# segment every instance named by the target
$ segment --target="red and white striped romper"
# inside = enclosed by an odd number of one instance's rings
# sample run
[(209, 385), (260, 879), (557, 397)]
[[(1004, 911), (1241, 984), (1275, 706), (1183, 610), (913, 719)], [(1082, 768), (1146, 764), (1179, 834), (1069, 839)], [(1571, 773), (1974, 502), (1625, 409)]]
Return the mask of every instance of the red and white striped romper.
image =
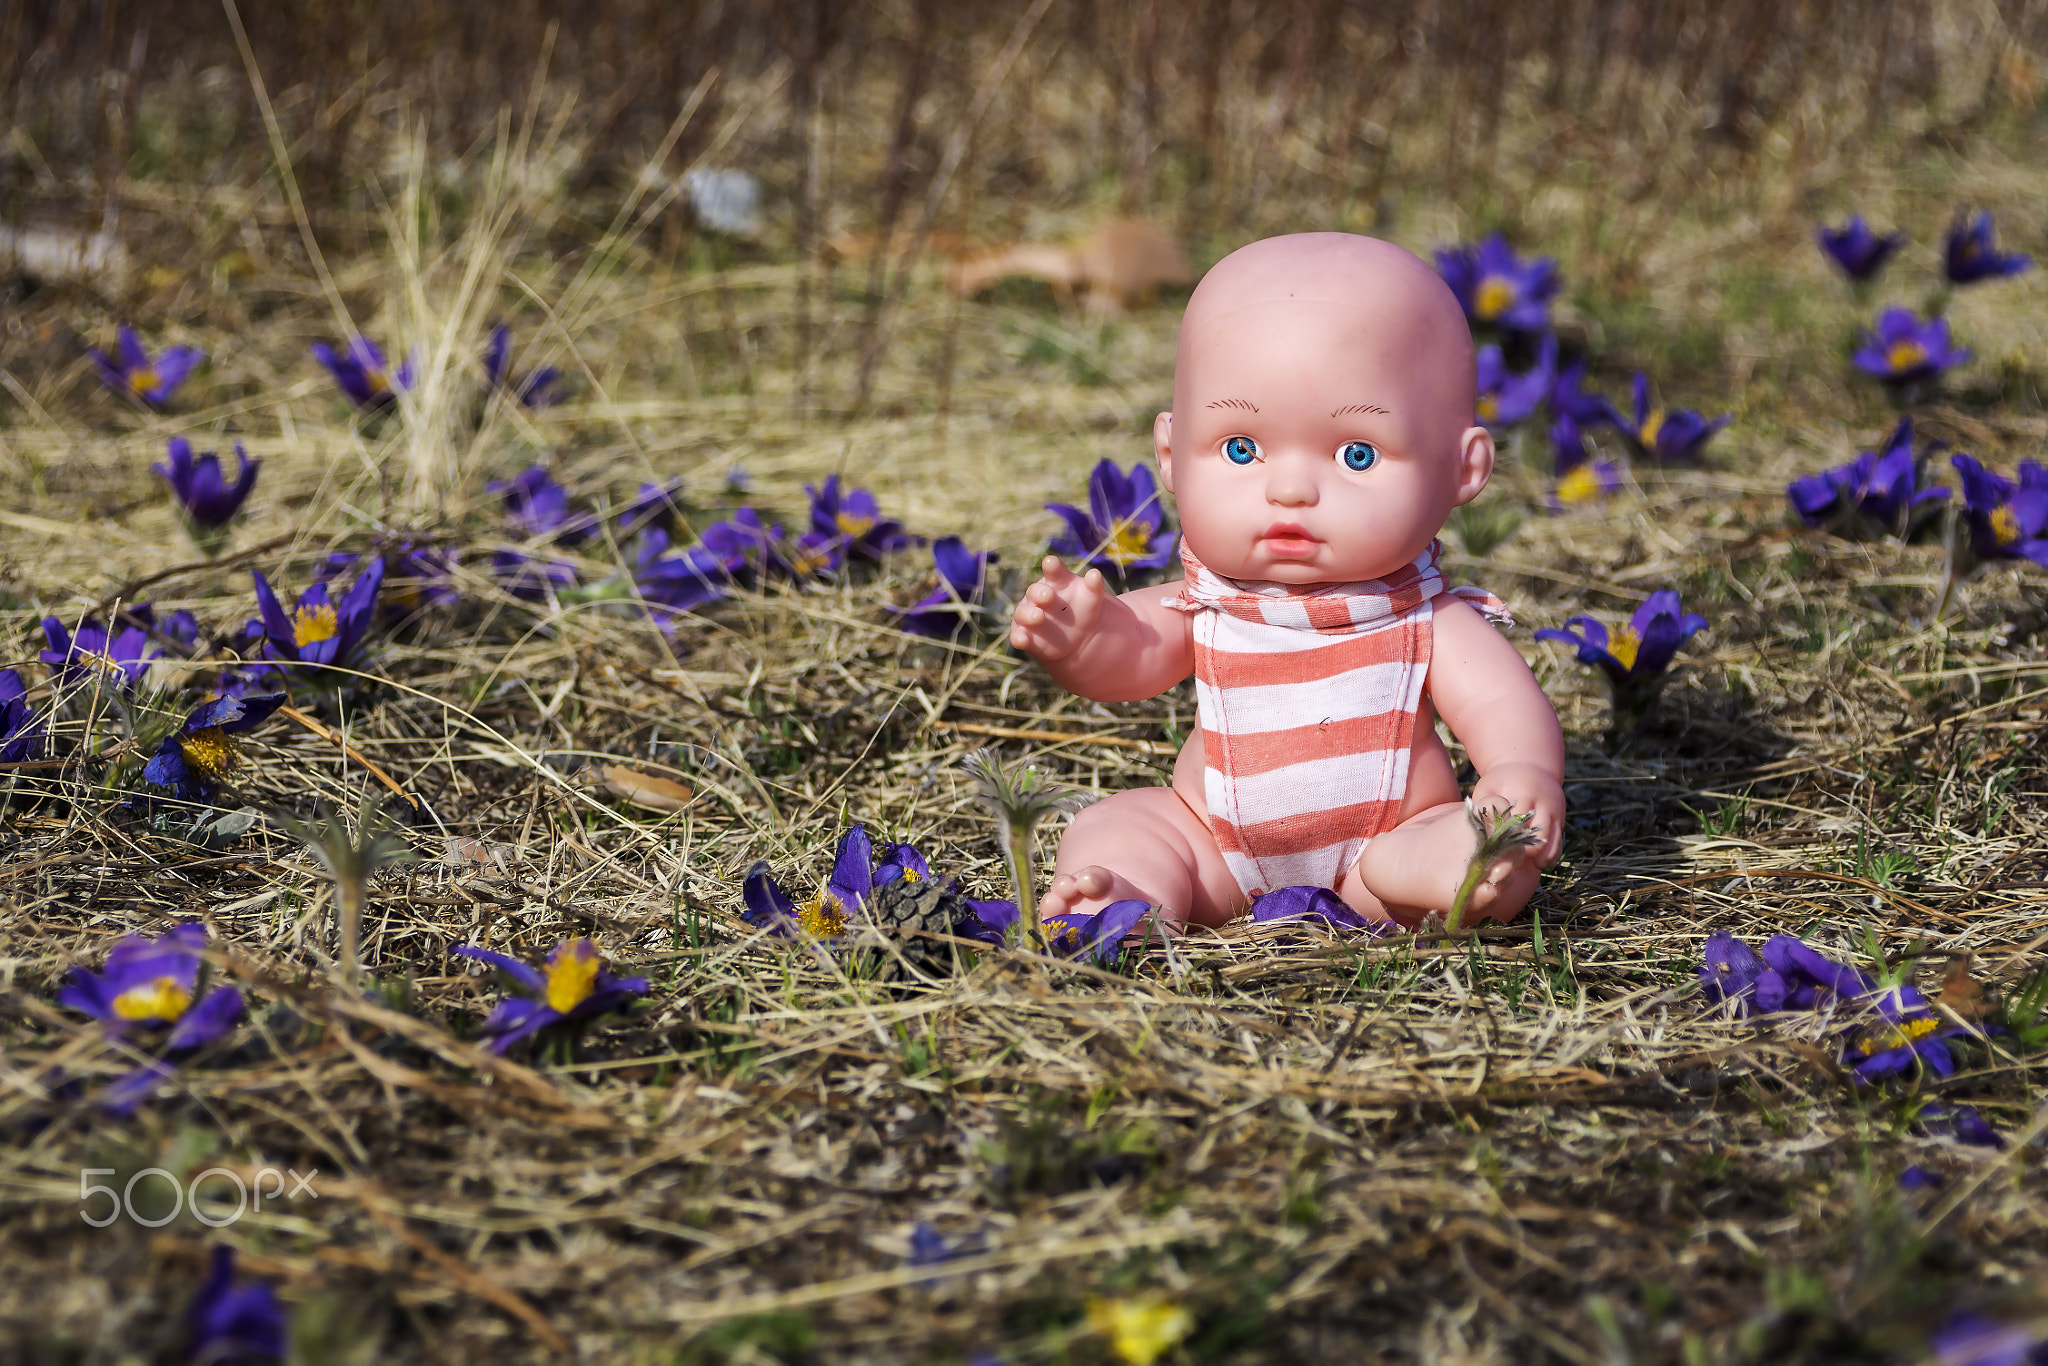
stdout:
[(1206, 761), (1205, 789), (1211, 829), (1238, 884), (1251, 897), (1288, 885), (1334, 888), (1370, 838), (1395, 824), (1406, 794), (1414, 730), (1431, 656), (1434, 597), (1449, 590), (1504, 626), (1513, 624), (1501, 600), (1476, 588), (1447, 589), (1438, 565), (1441, 544), (1434, 542), (1410, 564), (1386, 579), (1321, 586), (1303, 593), (1281, 584), (1227, 580), (1200, 563), (1182, 541), (1181, 556), (1187, 574), (1181, 593), (1168, 605), (1193, 614), (1195, 674)]

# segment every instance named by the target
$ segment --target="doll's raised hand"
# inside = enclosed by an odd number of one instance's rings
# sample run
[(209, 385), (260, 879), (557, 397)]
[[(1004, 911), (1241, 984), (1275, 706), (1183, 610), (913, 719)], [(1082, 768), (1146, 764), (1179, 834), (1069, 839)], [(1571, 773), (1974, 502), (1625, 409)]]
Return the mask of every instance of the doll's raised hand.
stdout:
[(1047, 555), (1042, 564), (1042, 577), (1031, 585), (1013, 612), (1011, 644), (1048, 664), (1066, 658), (1086, 642), (1093, 633), (1110, 596), (1103, 574), (1092, 567), (1081, 577), (1068, 570), (1058, 557)]
[(1494, 767), (1479, 778), (1472, 791), (1471, 802), (1479, 809), (1508, 807), (1508, 814), (1532, 813), (1531, 832), (1541, 838), (1542, 844), (1530, 848), (1527, 855), (1543, 868), (1555, 865), (1561, 855), (1565, 800), (1560, 780), (1540, 765), (1526, 762), (1511, 762)]

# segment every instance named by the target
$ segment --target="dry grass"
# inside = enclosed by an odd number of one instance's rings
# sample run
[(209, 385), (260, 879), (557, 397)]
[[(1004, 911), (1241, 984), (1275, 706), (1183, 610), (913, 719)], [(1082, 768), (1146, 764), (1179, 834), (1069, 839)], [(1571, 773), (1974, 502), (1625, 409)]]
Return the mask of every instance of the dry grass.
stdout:
[[(462, 605), (382, 637), (364, 685), (315, 729), (280, 719), (258, 733), (240, 797), (298, 812), (354, 804), (374, 764), (423, 800), (418, 864), (382, 875), (363, 935), (375, 1004), (328, 988), (330, 892), (311, 858), (267, 824), (219, 853), (152, 836), (70, 768), (32, 773), (0, 832), (1, 1337), (17, 1360), (172, 1360), (208, 1243), (224, 1240), (294, 1308), (298, 1360), (895, 1361), (1106, 1361), (1082, 1311), (1090, 1296), (1161, 1292), (1196, 1313), (1186, 1360), (1911, 1361), (1954, 1305), (2024, 1313), (2048, 1303), (2048, 1195), (2035, 1145), (2048, 1114), (2033, 1060), (1994, 1044), (1951, 1081), (1872, 1090), (1839, 1069), (1840, 1017), (1733, 1021), (1701, 1002), (1693, 976), (1707, 934), (1796, 932), (1840, 959), (1862, 955), (1865, 929), (1930, 992), (1957, 958), (1993, 993), (2048, 965), (2044, 620), (2035, 570), (1989, 569), (1931, 626), (1940, 548), (1845, 542), (1786, 527), (1782, 484), (1881, 438), (1891, 417), (1839, 359), (1855, 313), (1806, 241), (1808, 202), (1861, 207), (1916, 233), (1895, 282), (1928, 277), (1927, 247), (1953, 198), (1995, 207), (2008, 242), (2042, 251), (2040, 124), (2010, 110), (1956, 130), (1933, 102), (1853, 154), (1829, 146), (1830, 94), (1778, 108), (1732, 181), (1603, 198), (1595, 162), (1546, 162), (1540, 71), (1512, 88), (1493, 155), (1523, 243), (1563, 255), (1576, 329), (1611, 394), (1640, 365), (1679, 403), (1739, 415), (1704, 472), (1649, 472), (1597, 509), (1531, 520), (1465, 578), (1502, 593), (1571, 738), (1567, 855), (1520, 926), (1368, 941), (1236, 927), (1095, 969), (990, 953), (939, 985), (887, 986), (739, 922), (738, 879), (760, 857), (799, 895), (821, 881), (846, 822), (916, 844), (978, 895), (1003, 895), (998, 848), (957, 761), (988, 741), (1095, 792), (1159, 781), (1194, 712), (1190, 693), (1110, 708), (1068, 697), (1000, 644), (929, 645), (889, 629), (882, 607), (920, 592), (923, 555), (832, 587), (738, 593), (666, 637), (620, 603), (536, 607), (492, 586), (487, 558), (506, 542), (482, 485), (543, 457), (589, 503), (679, 476), (697, 525), (722, 512), (735, 463), (761, 508), (801, 523), (804, 484), (839, 471), (920, 532), (1001, 550), (1010, 593), (1097, 458), (1136, 459), (1171, 378), (1173, 307), (1101, 324), (1021, 290), (962, 305), (919, 272), (888, 330), (870, 400), (852, 409), (870, 310), (862, 269), (804, 265), (786, 233), (759, 247), (662, 239), (666, 216), (575, 197), (557, 177), (581, 144), (542, 114), (452, 169), (410, 142), (323, 289), (274, 194), (136, 179), (127, 218), (161, 216), (164, 278), (123, 299), (61, 286), (15, 298), (0, 348), (4, 654), (37, 680), (35, 621), (139, 597), (190, 610), (224, 644), (252, 611), (246, 569), (301, 586), (326, 553), (417, 537), (463, 548)], [(132, 1121), (108, 1120), (92, 1094), (133, 1059), (51, 1000), (68, 968), (184, 918), (203, 918), (251, 1013)], [(575, 1055), (496, 1061), (471, 1042), (496, 989), (448, 951), (465, 942), (532, 957), (579, 933), (654, 986), (643, 1010), (596, 1025)], [(2042, 450), (2043, 271), (1960, 297), (1952, 316), (1981, 358), (1956, 398), (1919, 419), (2000, 470)], [(1574, 662), (1526, 634), (1585, 610), (1613, 618), (1664, 585), (1710, 618), (1646, 734), (1619, 754), (1604, 746), (1605, 700)], [(79, 1170), (318, 1168), (319, 1201), (275, 1205), (228, 1228), (80, 1224)], [(1062, 193), (1006, 197), (1000, 133), (969, 162), (969, 225), (1059, 232), (1094, 221), (1083, 135), (1096, 89), (1026, 48), (1040, 150)], [(252, 512), (219, 565), (194, 558), (146, 468), (178, 431), (208, 449), (238, 438), (266, 462)], [(133, 416), (99, 394), (71, 339), (123, 311), (214, 356), (174, 417)], [(304, 356), (343, 312), (371, 335), (438, 347), (439, 377), (388, 424), (352, 423)], [(578, 388), (562, 408), (470, 414), (467, 349), (499, 308)], [(1438, 154), (1471, 132), (1418, 121), (1382, 163), (1406, 198), (1381, 229), (1422, 250), (1465, 226)], [(1187, 218), (1204, 260), (1257, 231), (1327, 225), (1304, 177), (1232, 217), (1195, 191)], [(720, 88), (726, 158), (788, 150), (778, 75)], [(622, 758), (693, 785), (690, 808), (662, 818), (611, 801), (591, 774)], [(2011, 1141), (2001, 1152), (1919, 1134), (1908, 1121), (1930, 1094), (1975, 1104)], [(841, 197), (888, 154), (847, 115), (832, 138)], [(970, 1251), (937, 1269), (904, 1265), (918, 1221)], [(587, 583), (625, 563), (609, 542), (574, 555)], [(846, 79), (840, 109), (887, 108), (889, 89)], [(1535, 475), (1510, 468), (1492, 499), (1539, 499)], [(1927, 1193), (1898, 1187), (1913, 1162), (1945, 1177)]]

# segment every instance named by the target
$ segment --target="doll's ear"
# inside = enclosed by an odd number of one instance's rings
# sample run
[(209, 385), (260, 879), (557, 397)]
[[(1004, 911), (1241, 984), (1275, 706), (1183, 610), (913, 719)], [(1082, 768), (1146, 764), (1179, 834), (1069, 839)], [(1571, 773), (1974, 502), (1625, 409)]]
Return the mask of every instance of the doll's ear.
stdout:
[(1462, 506), (1477, 497), (1487, 485), (1494, 467), (1496, 453), (1492, 434), (1484, 426), (1474, 426), (1465, 431), (1460, 440), (1458, 479), (1453, 506)]
[(1171, 436), (1172, 412), (1161, 412), (1156, 415), (1153, 430), (1155, 458), (1160, 472), (1160, 481), (1167, 493), (1173, 493)]

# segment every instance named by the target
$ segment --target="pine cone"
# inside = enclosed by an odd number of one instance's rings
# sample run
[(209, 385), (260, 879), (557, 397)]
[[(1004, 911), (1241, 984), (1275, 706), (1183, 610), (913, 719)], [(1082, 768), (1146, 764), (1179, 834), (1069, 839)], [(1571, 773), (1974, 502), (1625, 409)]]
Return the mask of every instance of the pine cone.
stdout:
[[(895, 942), (893, 947), (922, 973), (933, 976), (946, 976), (956, 971), (956, 946), (925, 937), (926, 933), (965, 937), (974, 914), (948, 878), (915, 879), (907, 876), (894, 879), (871, 892), (864, 907), (868, 919)], [(887, 980), (903, 975), (901, 967), (890, 954), (880, 974)]]

